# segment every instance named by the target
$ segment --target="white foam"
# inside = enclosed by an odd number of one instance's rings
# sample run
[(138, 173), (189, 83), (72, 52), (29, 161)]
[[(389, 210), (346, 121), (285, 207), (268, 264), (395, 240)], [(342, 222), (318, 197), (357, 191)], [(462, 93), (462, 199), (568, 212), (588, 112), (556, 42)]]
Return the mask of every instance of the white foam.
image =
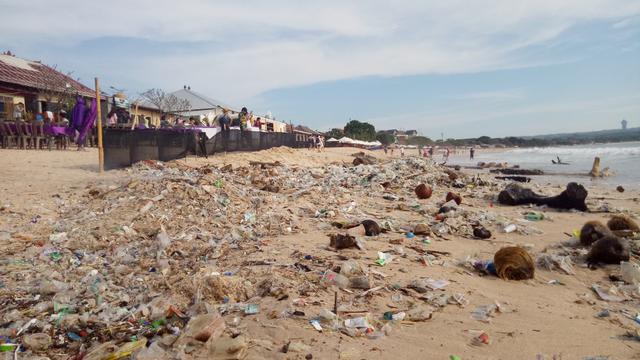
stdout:
[(619, 155), (626, 156), (640, 156), (640, 146), (610, 146), (604, 147), (539, 147), (516, 149), (508, 151), (508, 153), (517, 154), (538, 154), (561, 155), (570, 156), (574, 155), (581, 156), (615, 156)]

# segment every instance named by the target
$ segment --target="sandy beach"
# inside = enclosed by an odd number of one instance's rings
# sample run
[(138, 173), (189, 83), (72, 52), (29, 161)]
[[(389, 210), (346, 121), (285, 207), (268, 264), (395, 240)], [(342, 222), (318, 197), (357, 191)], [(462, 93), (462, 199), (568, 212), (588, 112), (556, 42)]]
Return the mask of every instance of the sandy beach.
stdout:
[[(139, 309), (157, 297), (166, 298), (189, 318), (224, 303), (200, 288), (205, 300), (195, 305), (191, 286), (211, 286), (206, 282), (195, 285), (205, 271), (229, 272), (228, 280), (252, 289), (252, 296), (234, 301), (257, 303), (260, 309), (254, 316), (226, 309), (224, 338), (245, 339), (248, 359), (448, 359), (452, 354), (464, 359), (565, 359), (640, 359), (640, 342), (627, 334), (637, 331), (639, 324), (624, 315), (625, 311), (636, 316), (640, 297), (620, 302), (604, 301), (593, 292), (591, 284), (614, 285), (608, 275), (620, 273), (617, 264), (590, 270), (578, 258), (574, 262), (575, 275), (538, 267), (533, 280), (508, 281), (461, 266), (466, 258), (491, 259), (496, 251), (507, 245), (524, 246), (534, 258), (548, 247), (567, 241), (571, 233), (590, 220), (606, 221), (612, 213), (565, 211), (543, 208), (545, 220), (532, 222), (523, 220), (531, 206), (501, 206), (494, 199), (505, 184), (484, 171), (461, 170), (461, 178), (472, 179), (479, 174), (486, 184), (456, 189), (439, 173), (424, 172), (416, 151), (408, 150), (405, 157), (363, 150), (377, 159), (377, 165), (361, 165), (354, 171), (352, 154), (361, 150), (335, 147), (322, 152), (277, 148), (261, 152), (220, 154), (207, 159), (191, 157), (160, 166), (153, 164), (98, 174), (95, 148), (84, 152), (0, 150), (0, 244), (3, 249), (0, 292), (4, 337), (25, 340), (14, 333), (34, 317), (37, 321), (30, 332), (54, 333), (52, 346), (42, 351), (28, 351), (22, 358), (66, 359), (110, 340), (117, 349), (136, 332), (120, 325), (107, 336), (98, 331), (98, 322), (126, 323), (127, 316), (104, 315), (105, 309), (123, 308), (136, 325), (148, 314)], [(463, 200), (446, 233), (409, 239), (400, 230), (366, 238), (357, 227), (348, 231), (365, 239), (365, 249), (328, 249), (330, 234), (347, 232), (331, 226), (331, 222), (371, 219), (400, 228), (426, 222), (434, 232), (439, 226), (434, 216), (449, 190), (459, 193)], [(323, 332), (316, 331), (310, 323), (323, 309), (332, 310), (337, 292), (340, 319), (368, 315), (371, 322), (381, 325), (384, 312), (406, 311), (417, 306), (431, 309), (430, 320), (391, 322), (386, 335), (350, 336), (322, 322)], [(622, 194), (609, 184), (593, 184), (585, 177), (589, 208), (624, 212), (638, 220), (640, 205), (638, 188), (629, 188)], [(362, 297), (363, 289), (338, 290), (321, 286), (321, 273), (352, 258), (369, 274), (374, 290)], [(83, 296), (70, 299), (86, 317), (67, 322), (52, 321), (54, 292), (38, 292), (38, 284), (55, 279)], [(147, 338), (163, 342), (167, 358), (207, 358), (207, 344), (193, 345), (179, 355), (172, 342), (177, 335), (168, 330)], [(469, 218), (483, 217), (493, 236), (486, 241), (460, 235)], [(422, 294), (405, 288), (408, 283), (421, 277), (448, 281), (443, 289)], [(220, 199), (221, 193), (243, 213), (209, 212), (212, 204), (198, 205), (205, 199)], [(101, 305), (90, 304), (94, 296), (83, 281), (92, 271), (102, 275)], [(173, 241), (155, 256), (143, 253), (155, 245), (161, 224)], [(485, 322), (471, 317), (476, 308), (497, 303), (501, 308)], [(525, 185), (548, 196), (560, 193), (565, 186), (535, 182)], [(419, 201), (412, 192), (419, 182), (432, 184), (433, 197)], [(375, 178), (400, 169), (390, 189), (384, 190)], [(162, 204), (184, 190), (182, 209)], [(499, 218), (517, 224), (519, 232), (502, 233)], [(393, 261), (383, 266), (375, 264), (379, 252), (394, 253)], [(422, 261), (424, 249), (445, 252), (430, 263)], [(136, 248), (135, 260), (124, 262), (114, 254)], [(79, 341), (70, 340), (66, 334), (95, 329)], [(61, 261), (42, 254), (52, 247), (61, 253)], [(275, 178), (279, 191), (259, 190)], [(488, 335), (488, 345), (473, 340), (481, 333)], [(259, 295), (259, 285), (269, 280), (266, 294)], [(399, 197), (394, 201), (382, 198), (387, 191)], [(284, 353), (281, 348), (291, 342), (296, 348)], [(65, 232), (65, 241), (50, 236)], [(607, 308), (609, 317), (595, 316)], [(251, 162), (267, 163), (262, 170)], [(258, 222), (270, 218), (268, 227)], [(286, 298), (273, 294), (284, 290)], [(219, 187), (214, 180), (225, 179)]]

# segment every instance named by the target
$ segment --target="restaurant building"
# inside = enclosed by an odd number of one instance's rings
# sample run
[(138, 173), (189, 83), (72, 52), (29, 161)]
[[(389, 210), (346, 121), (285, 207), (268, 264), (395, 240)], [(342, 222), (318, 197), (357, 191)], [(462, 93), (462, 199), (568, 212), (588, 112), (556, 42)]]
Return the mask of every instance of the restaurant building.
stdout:
[(11, 120), (18, 118), (29, 120), (34, 118), (36, 114), (48, 111), (55, 113), (62, 109), (70, 111), (76, 99), (76, 95), (80, 95), (86, 98), (95, 98), (95, 92), (91, 89), (70, 77), (38, 61), (33, 61), (17, 57), (9, 52), (0, 54), (0, 121)]

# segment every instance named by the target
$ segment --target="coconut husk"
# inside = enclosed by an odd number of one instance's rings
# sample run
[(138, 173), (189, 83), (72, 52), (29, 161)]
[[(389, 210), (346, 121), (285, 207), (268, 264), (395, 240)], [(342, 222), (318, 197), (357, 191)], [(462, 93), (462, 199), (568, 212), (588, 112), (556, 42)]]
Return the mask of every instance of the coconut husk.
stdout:
[(337, 250), (349, 248), (354, 248), (363, 249), (362, 245), (355, 237), (348, 234), (330, 234), (330, 243), (329, 245)]
[(611, 230), (598, 221), (590, 221), (584, 224), (580, 232), (580, 241), (582, 245), (589, 246), (598, 240), (608, 235), (611, 235)]
[(378, 223), (373, 220), (365, 220), (361, 222), (364, 227), (366, 236), (375, 236), (379, 235), (382, 231), (382, 230), (378, 224)]
[(625, 215), (614, 215), (607, 223), (608, 228), (613, 231), (626, 230), (634, 231), (635, 232), (640, 231), (640, 228), (636, 222), (629, 217)]
[(415, 235), (429, 235), (431, 234), (431, 230), (429, 226), (427, 224), (421, 223), (416, 225), (415, 224), (413, 231)]
[(594, 264), (602, 263), (607, 264), (618, 264), (622, 261), (629, 261), (630, 255), (630, 246), (627, 240), (616, 237), (612, 235), (608, 235), (593, 243), (592, 247), (587, 256), (587, 264)]
[(462, 201), (462, 200), (461, 196), (453, 192), (448, 192), (446, 195), (446, 202), (453, 200), (455, 201), (457, 205), (460, 205)]
[(432, 188), (424, 184), (420, 184), (415, 188), (415, 192), (418, 198), (421, 199), (427, 199), (431, 197), (432, 193)]
[(534, 261), (527, 251), (520, 247), (514, 246), (500, 249), (494, 256), (494, 262), (497, 274), (501, 278), (507, 280), (524, 280), (533, 278), (535, 269)]
[(477, 238), (482, 239), (486, 239), (491, 238), (492, 234), (490, 231), (483, 226), (482, 225), (478, 225), (473, 228), (473, 235)]

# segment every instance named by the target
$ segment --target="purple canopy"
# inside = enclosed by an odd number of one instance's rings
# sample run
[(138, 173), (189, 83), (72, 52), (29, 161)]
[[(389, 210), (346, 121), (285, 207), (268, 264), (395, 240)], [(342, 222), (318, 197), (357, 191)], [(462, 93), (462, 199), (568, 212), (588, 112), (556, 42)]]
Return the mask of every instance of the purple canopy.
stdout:
[(78, 95), (77, 97), (77, 101), (76, 105), (72, 108), (72, 120), (71, 127), (74, 129), (79, 131), (81, 127), (84, 120), (85, 104), (84, 98)]
[(85, 110), (82, 124), (81, 124), (76, 142), (79, 145), (83, 145), (85, 141), (87, 135), (93, 126), (96, 119), (97, 111), (97, 104), (95, 99), (93, 99), (91, 104), (91, 108)]

